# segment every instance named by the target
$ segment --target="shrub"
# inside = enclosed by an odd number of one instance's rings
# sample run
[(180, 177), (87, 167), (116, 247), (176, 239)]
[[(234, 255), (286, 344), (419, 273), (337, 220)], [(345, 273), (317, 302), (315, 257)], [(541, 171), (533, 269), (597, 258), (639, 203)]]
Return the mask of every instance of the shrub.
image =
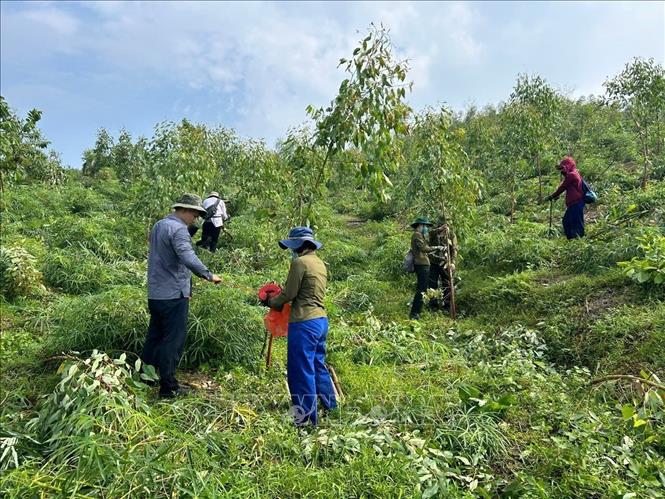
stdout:
[(665, 236), (660, 236), (652, 235), (639, 238), (640, 243), (638, 246), (643, 253), (643, 258), (634, 257), (629, 261), (618, 262), (619, 266), (624, 269), (626, 275), (640, 283), (652, 283), (657, 285), (661, 285), (665, 284)]
[(197, 290), (192, 299), (187, 342), (185, 348), (184, 360), (187, 365), (197, 365), (203, 363), (208, 363), (230, 367), (241, 364), (248, 366), (256, 364), (259, 359), (265, 331), (262, 318), (265, 310), (247, 303), (247, 295), (221, 284), (218, 288), (206, 285)]
[(101, 290), (111, 285), (133, 284), (144, 285), (146, 278), (146, 271), (141, 262), (123, 260), (112, 262), (105, 262), (93, 252), (84, 248), (67, 248), (65, 249), (54, 249), (46, 255), (43, 269), (45, 280), (49, 285), (65, 292), (73, 294), (93, 293)]
[(135, 286), (119, 286), (99, 294), (61, 298), (49, 312), (52, 325), (49, 341), (49, 350), (54, 351), (90, 351), (95, 349), (110, 352), (122, 350), (140, 352), (146, 334), (149, 318), (147, 307), (145, 290)]
[(148, 407), (142, 398), (147, 387), (140, 380), (156, 380), (155, 370), (148, 366), (146, 373), (141, 373), (142, 363), (138, 359), (130, 366), (124, 353), (114, 360), (104, 353), (94, 350), (90, 356), (84, 359), (71, 359), (62, 364), (58, 370), (62, 377), (53, 392), (43, 403), (36, 418), (30, 423), (45, 444), (53, 450), (72, 436), (83, 437), (97, 432), (108, 433), (139, 431), (144, 422), (131, 417), (134, 411), (147, 413)]
[(329, 287), (331, 297), (334, 305), (346, 312), (364, 312), (374, 308), (374, 305), (380, 302), (386, 294), (390, 292), (391, 287), (388, 283), (381, 281), (377, 281), (366, 274), (348, 276), (350, 277), (344, 281), (337, 283), (333, 286)]
[(105, 260), (113, 260), (127, 258), (143, 258), (147, 253), (147, 227), (141, 222), (136, 219), (112, 216), (101, 214), (96, 214), (87, 218), (72, 215), (59, 218), (49, 227), (45, 236), (49, 244), (58, 248), (84, 248)]
[(23, 248), (18, 246), (12, 246), (7, 248), (0, 248), (0, 290), (5, 297), (10, 300), (19, 297), (35, 296), (41, 294), (44, 290), (44, 286), (42, 282), (42, 274), (36, 267), (36, 259), (27, 251)]

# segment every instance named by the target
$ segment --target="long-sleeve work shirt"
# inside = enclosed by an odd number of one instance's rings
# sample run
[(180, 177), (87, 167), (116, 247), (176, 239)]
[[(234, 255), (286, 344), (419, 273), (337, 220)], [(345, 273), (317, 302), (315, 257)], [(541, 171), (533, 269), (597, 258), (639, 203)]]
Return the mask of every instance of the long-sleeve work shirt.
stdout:
[(305, 253), (292, 261), (287, 279), (286, 286), (280, 294), (268, 302), (272, 308), (281, 309), (285, 303), (291, 302), (291, 310), (289, 322), (294, 323), (322, 317), (326, 317), (324, 302), (327, 280), (327, 270), (323, 261), (313, 253)]
[(165, 300), (191, 296), (191, 273), (207, 280), (212, 280), (212, 274), (196, 255), (192, 247), (191, 240), (185, 222), (175, 215), (171, 214), (155, 223), (151, 231), (148, 259), (148, 299)]
[(215, 212), (211, 218), (210, 217), (210, 222), (216, 227), (221, 227), (225, 221), (229, 218), (224, 201), (215, 197), (209, 197), (204, 200), (202, 204), (205, 209), (207, 209), (211, 206), (213, 206), (219, 201), (216, 208)]

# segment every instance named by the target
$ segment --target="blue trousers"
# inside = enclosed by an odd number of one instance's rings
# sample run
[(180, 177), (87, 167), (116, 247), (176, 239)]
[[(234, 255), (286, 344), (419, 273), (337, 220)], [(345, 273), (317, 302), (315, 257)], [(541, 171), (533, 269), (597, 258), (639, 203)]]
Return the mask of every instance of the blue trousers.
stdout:
[(565, 234), (568, 240), (584, 236), (584, 202), (583, 201), (567, 208), (562, 221)]
[(318, 422), (317, 409), (317, 399), (321, 399), (322, 405), (327, 409), (335, 408), (337, 404), (330, 375), (325, 365), (326, 343), (328, 328), (328, 319), (324, 317), (296, 323), (289, 323), (288, 327), (287, 348), (287, 379), (292, 401), (292, 408), (295, 424), (299, 426), (311, 423), (315, 426)]

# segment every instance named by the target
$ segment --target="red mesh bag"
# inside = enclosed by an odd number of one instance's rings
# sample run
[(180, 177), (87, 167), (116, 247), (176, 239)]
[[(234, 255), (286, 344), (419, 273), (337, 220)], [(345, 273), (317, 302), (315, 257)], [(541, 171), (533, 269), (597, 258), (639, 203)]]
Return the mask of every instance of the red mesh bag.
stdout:
[[(278, 336), (287, 336), (289, 316), (290, 315), (291, 305), (288, 303), (284, 305), (281, 311), (270, 309), (264, 317), (264, 325), (273, 337)], [(260, 300), (266, 300), (269, 296), (272, 297), (276, 296), (281, 293), (282, 289), (277, 283), (269, 283), (262, 286), (258, 291), (258, 296)]]
[(292, 304), (288, 303), (284, 305), (281, 311), (280, 311), (271, 308), (264, 318), (264, 325), (273, 337), (280, 336), (287, 336), (289, 317)]

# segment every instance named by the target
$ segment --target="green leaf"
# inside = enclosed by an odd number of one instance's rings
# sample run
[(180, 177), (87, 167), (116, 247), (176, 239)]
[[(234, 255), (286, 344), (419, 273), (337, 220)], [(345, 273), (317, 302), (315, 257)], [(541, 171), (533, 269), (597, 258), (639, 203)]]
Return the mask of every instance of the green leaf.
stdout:
[(631, 405), (623, 405), (621, 409), (622, 415), (624, 419), (624, 420), (628, 420), (632, 418), (632, 417), (635, 413), (635, 408)]

